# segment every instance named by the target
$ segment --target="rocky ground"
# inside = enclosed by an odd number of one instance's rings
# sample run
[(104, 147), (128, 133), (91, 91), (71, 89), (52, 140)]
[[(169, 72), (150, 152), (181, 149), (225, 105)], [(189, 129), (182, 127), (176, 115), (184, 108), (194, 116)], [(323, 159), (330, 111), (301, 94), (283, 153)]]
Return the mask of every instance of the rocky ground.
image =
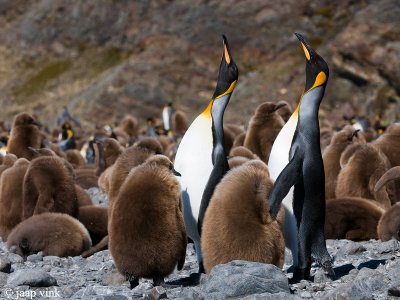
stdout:
[[(313, 267), (314, 282), (304, 281), (290, 286), (287, 279), (292, 274), (283, 272), (275, 266), (243, 261), (235, 261), (225, 265), (216, 266), (209, 275), (204, 275), (199, 286), (193, 287), (154, 287), (151, 280), (142, 279), (139, 286), (132, 290), (129, 289), (129, 284), (116, 270), (108, 250), (100, 252), (86, 259), (79, 256), (63, 258), (48, 256), (43, 257), (40, 253), (29, 256), (25, 262), (20, 256), (9, 251), (4, 242), (0, 242), (0, 299), (134, 299), (138, 298), (151, 299), (222, 299), (226, 298), (257, 299), (393, 299), (400, 296), (400, 242), (396, 241), (381, 242), (374, 240), (358, 243), (346, 240), (327, 240), (328, 251), (334, 258), (334, 265), (338, 277), (335, 281), (327, 278), (322, 270)], [(185, 276), (197, 270), (197, 265), (193, 245), (188, 244), (186, 262), (182, 271), (175, 271), (166, 281)], [(91, 189), (90, 193), (97, 204), (104, 204), (106, 200), (96, 189)], [(287, 270), (291, 263), (291, 257), (287, 252), (284, 269)]]

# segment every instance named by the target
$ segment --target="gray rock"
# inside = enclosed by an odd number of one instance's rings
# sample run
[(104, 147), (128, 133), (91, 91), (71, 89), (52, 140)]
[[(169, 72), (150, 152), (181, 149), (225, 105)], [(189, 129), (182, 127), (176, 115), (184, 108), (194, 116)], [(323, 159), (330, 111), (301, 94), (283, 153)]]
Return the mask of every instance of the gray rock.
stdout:
[(262, 293), (260, 294), (247, 296), (243, 298), (241, 298), (239, 299), (246, 300), (293, 300), (302, 299), (302, 298), (296, 295), (289, 294), (284, 292), (279, 292), (281, 293), (270, 294), (272, 293)]
[(387, 290), (387, 284), (385, 276), (378, 271), (366, 268), (362, 268), (354, 280), (346, 284), (340, 286), (336, 288), (333, 292), (329, 293), (330, 296), (336, 297), (335, 299), (342, 297), (346, 297), (353, 300), (364, 299), (375, 299), (374, 295), (377, 293), (381, 293)]
[(367, 250), (363, 245), (350, 241), (348, 243), (340, 248), (336, 254), (335, 258), (343, 258), (349, 255), (353, 255), (361, 253)]
[(13, 253), (9, 253), (8, 255), (8, 259), (10, 260), (12, 264), (23, 263), (23, 261), (24, 261), (22, 257), (17, 254)]
[(36, 262), (43, 261), (43, 256), (38, 254), (32, 254), (33, 255), (29, 255), (27, 258), (27, 261), (35, 263)]
[(377, 252), (381, 254), (385, 253), (389, 253), (394, 252), (400, 250), (400, 241), (394, 240), (389, 240), (389, 241), (377, 243), (376, 248)]
[(47, 273), (39, 269), (26, 269), (24, 270), (19, 270), (15, 272), (10, 275), (7, 281), (7, 285), (10, 287), (14, 287), (23, 285), (27, 285), (31, 287), (47, 287), (57, 285), (56, 279), (51, 276)]
[(10, 273), (11, 271), (11, 262), (6, 256), (2, 255), (0, 257), (0, 272), (6, 273)]
[(332, 281), (327, 275), (323, 269), (317, 269), (314, 275), (314, 283), (321, 283), (328, 282)]
[(215, 266), (211, 271), (201, 288), (201, 291), (207, 299), (218, 299), (230, 297), (241, 297), (253, 294), (268, 293), (290, 292), (287, 278), (283, 272), (280, 269), (273, 265), (236, 260), (229, 263)]
[[(0, 272), (0, 287), (1, 287), (5, 286), (9, 275), (5, 273)], [(0, 291), (1, 293), (1, 289)]]

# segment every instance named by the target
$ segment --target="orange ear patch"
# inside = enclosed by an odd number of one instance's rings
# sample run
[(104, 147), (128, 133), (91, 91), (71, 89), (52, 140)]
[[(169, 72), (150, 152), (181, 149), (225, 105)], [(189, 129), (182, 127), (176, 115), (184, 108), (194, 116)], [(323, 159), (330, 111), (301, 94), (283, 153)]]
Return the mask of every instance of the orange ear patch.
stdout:
[(319, 72), (317, 76), (313, 85), (310, 90), (323, 84), (326, 82), (327, 78), (326, 74), (323, 72)]

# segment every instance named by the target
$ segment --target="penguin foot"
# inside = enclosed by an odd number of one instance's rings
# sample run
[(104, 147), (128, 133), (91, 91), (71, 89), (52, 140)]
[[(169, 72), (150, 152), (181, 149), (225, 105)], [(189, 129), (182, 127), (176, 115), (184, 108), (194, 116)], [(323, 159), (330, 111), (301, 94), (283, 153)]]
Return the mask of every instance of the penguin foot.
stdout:
[(164, 285), (164, 277), (159, 275), (157, 275), (153, 277), (153, 282), (154, 286), (160, 286)]
[(293, 277), (291, 278), (289, 278), (289, 284), (292, 284), (300, 282), (302, 280), (310, 280), (310, 269), (307, 267), (302, 269), (302, 268), (295, 267), (293, 273)]
[(125, 274), (125, 278), (128, 282), (129, 280), (130, 285), (130, 289), (132, 289), (139, 285), (139, 278), (130, 273), (126, 272)]
[(194, 286), (199, 284), (200, 283), (201, 273), (193, 273), (188, 277), (186, 277), (171, 281), (166, 282), (165, 285), (168, 286)]

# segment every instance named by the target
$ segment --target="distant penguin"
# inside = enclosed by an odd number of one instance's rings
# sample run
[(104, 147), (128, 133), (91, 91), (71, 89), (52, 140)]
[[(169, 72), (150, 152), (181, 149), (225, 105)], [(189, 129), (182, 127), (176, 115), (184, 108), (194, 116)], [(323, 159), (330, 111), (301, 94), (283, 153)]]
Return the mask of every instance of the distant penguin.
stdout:
[(67, 121), (66, 121), (62, 124), (61, 131), (58, 141), (58, 145), (62, 151), (65, 151), (69, 149), (75, 149), (76, 147), (75, 134), (72, 128), (72, 124)]
[(311, 265), (311, 257), (332, 276), (334, 275), (332, 267), (332, 260), (326, 248), (324, 233), (325, 213), (325, 187), (323, 162), (320, 147), (320, 135), (318, 115), (318, 110), (324, 94), (329, 74), (328, 65), (305, 41), (301, 35), (296, 34), (300, 41), (306, 58), (306, 85), (298, 106), (278, 135), (272, 148), (268, 164), (271, 178), (276, 180), (270, 196), (271, 215), (274, 220), (279, 210), (282, 199), (285, 209), (285, 244), (292, 251), (294, 271), (291, 283), (304, 279), (308, 279)]
[(83, 206), (79, 208), (79, 215), (78, 219), (87, 229), (90, 235), (93, 245), (95, 245), (106, 236), (109, 234), (107, 228), (108, 224), (108, 220), (107, 207), (102, 207), (91, 205), (86, 205), (88, 206)]
[[(337, 178), (337, 183), (335, 192), (336, 198), (349, 197), (359, 197), (374, 200), (382, 207), (386, 209), (392, 205), (386, 189), (382, 189), (376, 192), (375, 191), (375, 186), (384, 173), (390, 169), (390, 163), (386, 156), (379, 150), (371, 144), (362, 144), (360, 148), (352, 155), (345, 166), (340, 171)], [(393, 183), (389, 183), (390, 186)]]
[(91, 242), (89, 234), (86, 228), (77, 220), (69, 215), (58, 213), (42, 213), (44, 214), (35, 215), (21, 222), (13, 229), (8, 238), (7, 245), (9, 247), (16, 246), (16, 253), (25, 258), (30, 255), (42, 251), (44, 256), (57, 256), (61, 257), (74, 256), (78, 256), (84, 251), (90, 248)]
[(164, 126), (164, 130), (166, 133), (171, 130), (172, 130), (172, 117), (174, 110), (171, 102), (170, 102), (165, 106), (164, 107), (162, 113), (163, 124)]
[(136, 117), (135, 117), (131, 115), (126, 115), (121, 122), (121, 123), (118, 127), (114, 128), (114, 132), (118, 135), (123, 135), (122, 132), (126, 134), (127, 138), (127, 143), (128, 145), (132, 145), (136, 139), (138, 135), (139, 127), (139, 123)]
[(275, 139), (285, 123), (282, 118), (277, 112), (284, 104), (277, 105), (270, 102), (265, 102), (258, 106), (254, 115), (251, 119), (247, 133), (244, 142), (244, 146), (251, 150), (254, 153), (259, 156), (262, 161), (267, 162)]
[(396, 203), (383, 214), (378, 224), (377, 228), (379, 239), (382, 241), (387, 241), (391, 239), (395, 239), (400, 241), (400, 203)]
[(27, 219), (34, 214), (38, 214), (46, 212), (56, 212), (65, 213), (75, 217), (78, 215), (78, 205), (77, 196), (74, 183), (74, 176), (72, 166), (65, 160), (56, 156), (45, 156), (34, 159), (30, 164), (25, 176), (23, 186), (23, 219)]
[(351, 197), (344, 197), (346, 198), (331, 199), (326, 202), (325, 233), (325, 237), (328, 239), (346, 239), (356, 241), (363, 241), (378, 238), (377, 227), (379, 221), (384, 211), (383, 209), (368, 199)]
[(325, 189), (326, 199), (330, 199), (335, 198), (335, 192), (337, 177), (339, 173), (341, 168), (340, 163), (340, 157), (344, 150), (352, 143), (357, 141), (358, 130), (354, 130), (352, 126), (348, 125), (340, 131), (335, 134), (329, 145), (323, 152), (323, 158), (325, 174)]
[(194, 242), (199, 269), (199, 273), (192, 274), (191, 277), (170, 283), (183, 284), (197, 284), (200, 277), (200, 273), (204, 273), (203, 261), (200, 244), (201, 227), (205, 213), (214, 190), (216, 186), (229, 169), (224, 147), (223, 115), (232, 93), (236, 85), (238, 77), (238, 69), (232, 58), (227, 41), (225, 36), (223, 36), (223, 54), (220, 66), (216, 89), (213, 96), (206, 109), (195, 119), (186, 132), (180, 143), (175, 159), (175, 166), (177, 171), (183, 175), (179, 179), (181, 185), (182, 197), (186, 230), (188, 235)]
[(7, 236), (16, 225), (22, 221), (23, 199), (22, 188), (24, 177), (29, 165), (29, 161), (24, 158), (20, 158), (15, 162), (13, 166), (4, 171), (0, 179), (0, 236), (5, 240), (7, 240)]
[(204, 258), (204, 264), (207, 274), (216, 264), (224, 264), (236, 259), (272, 264), (282, 268), (284, 261), (285, 244), (282, 231), (283, 215), (284, 211), (282, 207), (277, 221), (272, 221), (269, 211), (268, 195), (273, 185), (272, 181), (269, 177), (268, 169), (265, 163), (259, 160), (252, 160), (228, 172), (216, 188), (205, 216), (201, 242)]
[(31, 153), (28, 148), (29, 146), (35, 148), (40, 148), (41, 142), (41, 135), (39, 127), (39, 123), (28, 113), (19, 113), (14, 119), (8, 143), (8, 152), (14, 154), (19, 158), (23, 157), (29, 160), (31, 160), (33, 157)]
[(172, 273), (177, 264), (179, 271), (183, 267), (185, 260), (187, 237), (186, 237), (180, 198), (180, 189), (179, 184), (174, 175), (179, 175), (173, 168), (172, 164), (168, 158), (162, 155), (155, 155), (136, 168), (132, 169), (122, 186), (113, 207), (109, 223), (109, 249), (117, 268), (121, 274), (125, 275), (131, 284), (131, 288), (135, 287), (141, 277), (153, 279), (154, 285), (158, 285), (164, 283), (164, 277)]

